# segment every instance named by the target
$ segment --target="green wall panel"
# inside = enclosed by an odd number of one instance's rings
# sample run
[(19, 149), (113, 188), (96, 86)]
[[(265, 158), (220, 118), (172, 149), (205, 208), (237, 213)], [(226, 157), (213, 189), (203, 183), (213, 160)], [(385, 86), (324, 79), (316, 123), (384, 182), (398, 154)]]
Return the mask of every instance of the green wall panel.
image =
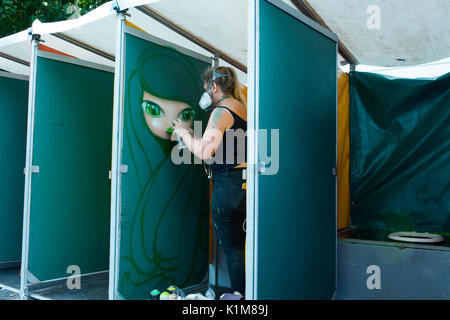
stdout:
[(35, 173), (32, 178), (29, 253), (29, 271), (41, 281), (63, 277), (67, 277), (66, 270), (69, 265), (79, 265), (82, 274), (106, 270), (109, 268), (110, 182), (108, 175), (111, 165), (113, 90), (114, 74), (95, 69), (45, 58), (38, 56), (37, 67), (33, 165), (39, 166), (39, 173)]
[(336, 166), (336, 43), (280, 9), (266, 1), (260, 1), (259, 30), (260, 41), (259, 66), (259, 129), (279, 129), (279, 172), (275, 175), (259, 175), (257, 289), (257, 299), (331, 299), (335, 288), (336, 248), (335, 178), (332, 174), (332, 168)]
[(28, 85), (28, 81), (21, 80), (0, 76), (0, 190), (0, 201), (1, 205), (0, 214), (0, 263), (21, 260), (21, 254), (22, 226), (23, 218), (24, 180), (23, 170), (25, 163), (26, 137)]
[[(209, 200), (208, 182), (201, 164), (187, 164), (175, 165), (171, 159), (171, 151), (176, 143), (157, 130), (158, 125), (164, 131), (169, 127), (171, 120), (179, 117), (181, 109), (175, 109), (173, 102), (184, 102), (186, 108), (194, 111), (194, 119), (204, 121), (202, 127), (206, 127), (207, 114), (199, 110), (198, 103), (203, 90), (201, 76), (210, 64), (183, 54), (174, 49), (158, 45), (130, 34), (125, 33), (126, 48), (125, 71), (125, 95), (122, 163), (128, 165), (128, 172), (122, 175), (121, 192), (120, 258), (119, 267), (119, 294), (125, 299), (147, 299), (151, 289), (156, 288), (162, 290), (173, 284), (183, 288), (200, 283), (208, 270)], [(147, 99), (159, 103), (160, 110), (159, 115), (152, 117), (143, 109), (142, 102)], [(150, 94), (154, 97), (149, 99), (145, 92)], [(165, 99), (167, 103), (162, 103), (159, 99)]]

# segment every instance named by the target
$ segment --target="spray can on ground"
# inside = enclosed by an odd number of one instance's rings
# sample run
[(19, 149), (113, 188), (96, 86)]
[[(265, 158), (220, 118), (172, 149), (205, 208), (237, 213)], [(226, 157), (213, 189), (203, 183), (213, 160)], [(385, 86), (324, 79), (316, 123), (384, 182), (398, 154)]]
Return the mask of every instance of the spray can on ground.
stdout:
[(167, 288), (167, 292), (170, 294), (172, 294), (176, 293), (176, 289), (178, 289), (173, 285), (172, 285)]
[(161, 293), (159, 297), (160, 300), (168, 300), (170, 295), (169, 292), (165, 291)]
[(171, 294), (170, 294), (168, 299), (171, 300), (179, 300), (179, 298), (177, 294), (173, 293)]
[(155, 289), (151, 291), (150, 294), (150, 300), (159, 300), (160, 292), (159, 290)]

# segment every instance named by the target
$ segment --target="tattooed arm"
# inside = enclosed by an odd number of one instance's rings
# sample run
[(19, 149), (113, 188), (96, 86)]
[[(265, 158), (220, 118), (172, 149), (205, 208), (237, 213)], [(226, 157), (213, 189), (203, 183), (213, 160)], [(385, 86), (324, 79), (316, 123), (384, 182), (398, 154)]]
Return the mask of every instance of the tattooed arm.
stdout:
[(222, 141), (225, 130), (231, 127), (234, 120), (230, 113), (226, 111), (222, 108), (218, 107), (212, 112), (208, 122), (207, 128), (206, 128), (202, 138), (195, 137), (186, 129), (180, 128), (179, 121), (176, 123), (174, 133), (181, 137), (183, 141), (191, 152), (196, 156), (203, 160), (211, 158), (214, 154)]

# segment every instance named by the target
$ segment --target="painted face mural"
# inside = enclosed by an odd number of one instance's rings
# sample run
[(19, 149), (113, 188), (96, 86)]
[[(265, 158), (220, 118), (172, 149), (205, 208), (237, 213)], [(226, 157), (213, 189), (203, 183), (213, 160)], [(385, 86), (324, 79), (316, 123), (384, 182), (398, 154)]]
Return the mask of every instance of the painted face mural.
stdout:
[(163, 99), (157, 97), (147, 92), (144, 92), (142, 105), (145, 115), (145, 119), (150, 130), (159, 137), (165, 139), (170, 139), (173, 130), (171, 125), (173, 120), (180, 119), (185, 122), (188, 127), (192, 127), (195, 112), (188, 104), (181, 102)]
[(209, 185), (201, 165), (186, 164), (176, 165), (171, 161), (171, 152), (177, 141), (171, 141), (171, 124), (174, 119), (181, 119), (188, 126), (192, 126), (195, 120), (202, 120), (205, 128), (207, 116), (197, 105), (203, 91), (201, 76), (208, 67), (208, 63), (187, 56), (171, 48), (162, 47), (130, 34), (126, 34), (125, 89), (124, 125), (122, 163), (128, 164), (128, 172), (121, 177), (121, 208), (119, 280), (119, 294), (126, 299), (146, 299), (151, 289), (163, 290), (172, 284), (182, 288), (200, 283), (206, 274), (208, 265), (209, 225)]

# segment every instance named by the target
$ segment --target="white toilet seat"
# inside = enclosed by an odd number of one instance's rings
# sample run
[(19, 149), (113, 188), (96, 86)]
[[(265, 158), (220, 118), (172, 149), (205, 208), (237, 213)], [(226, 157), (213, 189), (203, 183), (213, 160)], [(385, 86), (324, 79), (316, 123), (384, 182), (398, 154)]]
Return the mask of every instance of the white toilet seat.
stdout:
[(393, 240), (406, 242), (423, 243), (435, 243), (443, 241), (445, 239), (441, 236), (436, 234), (425, 233), (411, 232), (395, 232), (388, 235), (388, 238)]

